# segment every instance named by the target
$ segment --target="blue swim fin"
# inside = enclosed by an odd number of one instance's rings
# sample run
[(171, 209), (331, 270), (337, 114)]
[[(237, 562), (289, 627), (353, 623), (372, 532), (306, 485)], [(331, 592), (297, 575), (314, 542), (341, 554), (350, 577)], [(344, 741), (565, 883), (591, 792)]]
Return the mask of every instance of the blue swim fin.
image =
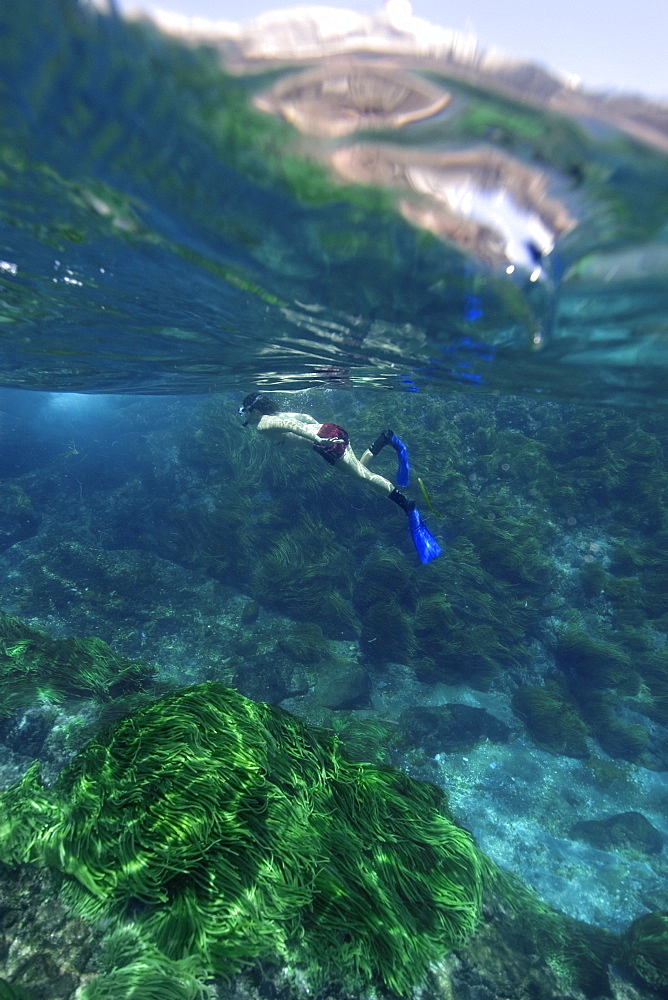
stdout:
[(422, 564), (426, 564), (440, 555), (442, 551), (441, 547), (433, 536), (426, 527), (417, 509), (414, 509), (408, 512), (409, 525), (412, 539)]
[(404, 444), (393, 432), (389, 442), (397, 452), (399, 457), (399, 462), (396, 480), (397, 485), (404, 487), (408, 485), (409, 481), (410, 466), (408, 457), (407, 448)]

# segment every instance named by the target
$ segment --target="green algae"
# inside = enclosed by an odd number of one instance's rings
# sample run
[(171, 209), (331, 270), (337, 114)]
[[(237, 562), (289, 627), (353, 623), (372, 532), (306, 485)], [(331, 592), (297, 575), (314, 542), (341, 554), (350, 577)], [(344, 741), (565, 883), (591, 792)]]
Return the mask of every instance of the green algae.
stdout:
[[(181, 430), (180, 457), (186, 465), (207, 476), (206, 498), (183, 501), (171, 494), (154, 498), (151, 518), (137, 526), (138, 545), (244, 593), (252, 604), (293, 618), (295, 636), (318, 628), (325, 639), (357, 642), (362, 664), (382, 671), (387, 663), (401, 662), (423, 683), (464, 683), (483, 690), (505, 682), (501, 675), (532, 662), (537, 647), (561, 682), (561, 695), (594, 741), (620, 759), (658, 768), (666, 757), (642, 716), (663, 723), (668, 711), (668, 673), (660, 636), (665, 620), (666, 567), (665, 495), (658, 490), (666, 447), (666, 431), (653, 415), (635, 416), (604, 411), (594, 419), (568, 407), (499, 400), (451, 400), (387, 394), (372, 395), (362, 411), (343, 393), (304, 404), (285, 396), (286, 407), (303, 406), (346, 423), (357, 452), (390, 422), (409, 444), (415, 474), (425, 475), (434, 507), (445, 516), (429, 525), (446, 549), (442, 558), (425, 568), (418, 565), (401, 514), (385, 501), (324, 467), (312, 454), (278, 450), (236, 424), (229, 397), (211, 396)], [(284, 655), (316, 673), (328, 661), (317, 644), (299, 653), (297, 641)], [(556, 724), (549, 741), (552, 749), (579, 744)], [(372, 466), (391, 478), (395, 460), (384, 452)], [(236, 675), (240, 684), (255, 669), (240, 662)], [(52, 614), (66, 598), (54, 591)], [(63, 585), (69, 586), (74, 574), (62, 572)], [(573, 561), (564, 572), (562, 551)]]
[(102, 973), (85, 986), (81, 992), (81, 1000), (208, 1000), (212, 995), (205, 983), (206, 971), (195, 957), (172, 961), (145, 940), (135, 927), (129, 925), (116, 928), (103, 939), (101, 959)]
[(512, 702), (513, 710), (524, 722), (529, 733), (537, 743), (553, 752), (576, 758), (589, 758), (589, 751), (586, 739), (588, 734), (587, 727), (578, 712), (577, 707), (568, 697), (558, 684), (549, 682), (543, 687), (522, 686), (514, 693)]
[(26, 996), (25, 992), (19, 988), (14, 987), (3, 979), (0, 979), (0, 1000), (23, 1000)]
[[(620, 759), (659, 768), (666, 757), (643, 717), (664, 723), (668, 709), (668, 672), (660, 635), (664, 623), (666, 546), (656, 476), (661, 473), (667, 437), (659, 421), (604, 411), (596, 421), (568, 408), (503, 401), (443, 400), (386, 394), (372, 397), (361, 412), (342, 394), (322, 411), (323, 419), (337, 416), (347, 425), (358, 453), (385, 423), (392, 423), (408, 442), (415, 475), (424, 473), (435, 508), (445, 516), (430, 526), (444, 546), (444, 556), (425, 569), (417, 564), (403, 520), (392, 505), (328, 470), (309, 452), (284, 454), (236, 425), (229, 398), (211, 396), (182, 427), (179, 450), (184, 463), (207, 477), (206, 497), (183, 502), (174, 494), (155, 495), (151, 517), (136, 523), (137, 544), (245, 594), (254, 606), (287, 615), (294, 621), (294, 648), (277, 651), (306, 668), (311, 683), (329, 659), (317, 645), (300, 653), (296, 637), (318, 628), (324, 639), (356, 642), (362, 666), (384, 670), (386, 663), (401, 662), (423, 683), (464, 683), (484, 690), (503, 682), (502, 674), (531, 663), (537, 647), (562, 681), (562, 695), (586, 728), (587, 736)], [(33, 592), (43, 597), (39, 612), (72, 614), (72, 601), (97, 615), (105, 578), (85, 578), (92, 586), (74, 599), (70, 591), (85, 567), (84, 553), (54, 546), (48, 575), (32, 559)], [(246, 692), (274, 698), (245, 682), (254, 672), (255, 654), (236, 646), (222, 653), (240, 655), (222, 680), (238, 682)], [(569, 545), (574, 572), (569, 579), (555, 555)], [(383, 452), (373, 467), (392, 477), (395, 460)], [(550, 747), (576, 745), (556, 724)], [(23, 702), (32, 703), (40, 698), (33, 687)], [(112, 581), (122, 594), (123, 579), (117, 574)]]
[(97, 638), (80, 639), (71, 637), (54, 639), (43, 631), (26, 626), (19, 619), (0, 612), (0, 718), (7, 717), (18, 709), (40, 702), (48, 701), (58, 703), (69, 697), (95, 697), (104, 703), (139, 692), (151, 685), (155, 670), (147, 664), (128, 660), (115, 654), (104, 640)]
[[(580, 680), (584, 681), (596, 688), (603, 687), (617, 687), (624, 682), (628, 683), (631, 670), (631, 659), (619, 646), (611, 642), (590, 636), (584, 630), (569, 626), (558, 638), (555, 650), (557, 661), (567, 669), (573, 670)], [(637, 682), (632, 685), (637, 692)]]
[[(444, 529), (458, 532), (445, 558), (425, 571), (418, 570), (408, 545), (402, 551), (395, 538), (403, 530), (389, 506), (363, 492), (352, 494), (350, 482), (324, 474), (309, 455), (290, 454), (287, 462), (235, 427), (219, 400), (211, 400), (203, 409), (198, 424), (183, 435), (182, 458), (197, 465), (215, 463), (222, 475), (214, 489), (218, 510), (213, 514), (189, 510), (183, 538), (191, 540), (194, 524), (199, 538), (187, 562), (206, 567), (220, 544), (226, 548), (223, 562), (230, 578), (253, 598), (301, 620), (317, 622), (329, 638), (358, 637), (368, 660), (379, 664), (389, 659), (410, 664), (433, 662), (433, 680), (464, 677), (486, 687), (498, 669), (526, 660), (526, 641), (540, 621), (554, 575), (548, 553), (551, 527), (538, 517), (518, 517), (510, 498), (499, 492), (495, 497), (491, 513), (489, 503), (479, 504), (468, 462), (461, 460), (465, 428), (450, 423), (432, 400), (424, 402), (431, 419), (428, 437), (417, 423), (410, 446), (421, 453), (420, 470), (428, 474), (433, 505), (444, 514)], [(385, 415), (369, 413), (355, 430), (356, 440), (372, 439)], [(437, 456), (428, 446), (429, 437), (437, 437), (441, 446)], [(345, 535), (338, 529), (341, 509), (346, 511)], [(507, 454), (506, 447), (494, 463), (499, 470)], [(257, 501), (261, 496), (271, 497), (271, 503)], [(290, 487), (298, 479), (299, 491)], [(452, 456), (446, 464), (440, 456)]]
[(623, 941), (623, 956), (626, 963), (647, 983), (656, 989), (660, 990), (668, 986), (668, 913), (664, 911), (646, 914), (635, 920), (625, 934)]
[(565, 917), (542, 903), (518, 880), (502, 872), (479, 851), (470, 835), (453, 822), (444, 792), (429, 783), (417, 782), (391, 766), (352, 759), (368, 753), (379, 761), (393, 738), (390, 724), (350, 717), (340, 736), (310, 727), (280, 709), (256, 703), (214, 682), (169, 695), (103, 730), (83, 748), (49, 788), (43, 785), (37, 764), (0, 796), (0, 863), (45, 866), (61, 874), (63, 898), (76, 914), (106, 929), (98, 977), (83, 987), (83, 1000), (164, 1000), (206, 1000), (210, 976), (229, 980), (240, 971), (281, 965), (317, 995), (341, 984), (346, 990), (376, 987), (404, 997), (425, 980), (431, 966), (453, 948), (464, 948), (480, 924), (484, 899), (512, 920), (524, 945), (539, 952), (561, 984), (590, 996), (608, 995), (606, 966), (618, 944), (614, 936)]
[(174, 962), (197, 959), (205, 969), (227, 977), (261, 959), (281, 958), (302, 965), (311, 976), (381, 982), (401, 994), (423, 978), (430, 963), (469, 938), (480, 917), (487, 863), (468, 834), (452, 822), (443, 793), (391, 769), (349, 761), (333, 737), (310, 729), (283, 711), (249, 701), (229, 689), (210, 683), (183, 690), (134, 713), (87, 744), (50, 788), (43, 787), (35, 764), (19, 783), (1, 795), (0, 857), (6, 865), (30, 861), (62, 872), (66, 897), (79, 915), (119, 926), (135, 923), (148, 945)]

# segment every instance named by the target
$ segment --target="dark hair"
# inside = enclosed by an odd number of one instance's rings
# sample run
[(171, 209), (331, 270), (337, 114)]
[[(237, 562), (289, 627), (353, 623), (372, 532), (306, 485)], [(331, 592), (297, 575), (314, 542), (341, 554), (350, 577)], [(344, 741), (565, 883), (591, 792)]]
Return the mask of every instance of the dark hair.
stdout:
[(267, 396), (259, 392), (255, 392), (247, 395), (242, 402), (242, 408), (247, 411), (253, 410), (268, 415), (280, 412), (280, 407)]

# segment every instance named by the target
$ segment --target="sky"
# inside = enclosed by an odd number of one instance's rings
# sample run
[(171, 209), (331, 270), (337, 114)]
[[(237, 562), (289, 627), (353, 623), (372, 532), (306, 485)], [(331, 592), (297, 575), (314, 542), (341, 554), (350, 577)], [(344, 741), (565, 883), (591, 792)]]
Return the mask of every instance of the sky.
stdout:
[[(450, 3), (439, 0), (412, 0), (413, 14), (440, 26), (473, 33), (483, 49), (497, 49), (509, 57), (526, 58), (560, 72), (577, 76), (586, 88), (630, 92), (668, 101), (668, 3), (664, 0), (560, 0), (551, 4), (520, 0), (454, 0)], [(121, 8), (159, 8), (184, 14), (244, 23), (266, 11), (307, 4), (277, 0), (120, 0), (116, 0)], [(382, 8), (382, 0), (319, 0), (324, 5), (367, 12)]]

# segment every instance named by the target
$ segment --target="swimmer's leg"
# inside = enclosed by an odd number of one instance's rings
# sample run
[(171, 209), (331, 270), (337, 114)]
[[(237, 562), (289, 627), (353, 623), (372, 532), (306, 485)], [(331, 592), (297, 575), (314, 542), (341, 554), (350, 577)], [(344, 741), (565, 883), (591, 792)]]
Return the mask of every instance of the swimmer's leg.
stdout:
[(367, 448), (361, 457), (360, 461), (363, 466), (368, 466), (373, 458), (380, 452), (384, 446), (391, 443), (394, 436), (392, 429), (388, 429), (381, 433), (373, 444)]
[(414, 500), (408, 498), (402, 493), (388, 480), (371, 472), (354, 454), (349, 444), (344, 453), (336, 463), (335, 468), (351, 476), (367, 482), (376, 491), (387, 497), (400, 507), (407, 515), (412, 539), (422, 564), (429, 562), (441, 553), (441, 548), (423, 523)]
[(356, 457), (352, 448), (349, 444), (344, 453), (336, 463), (335, 468), (340, 471), (348, 475), (366, 482), (376, 491), (386, 496), (390, 496), (394, 488), (393, 484), (388, 480), (381, 476), (373, 473)]
[(349, 444), (343, 455), (337, 462), (335, 467), (346, 474), (369, 483), (376, 491), (386, 496), (399, 506), (408, 514), (415, 508), (415, 501), (406, 498), (390, 481), (383, 477), (373, 473), (357, 459)]
[(360, 461), (362, 465), (368, 466), (372, 458), (380, 452), (385, 445), (390, 444), (397, 453), (399, 462), (397, 473), (397, 482), (399, 486), (407, 486), (409, 481), (410, 465), (406, 446), (396, 435), (390, 428), (381, 433), (374, 443), (364, 452)]

